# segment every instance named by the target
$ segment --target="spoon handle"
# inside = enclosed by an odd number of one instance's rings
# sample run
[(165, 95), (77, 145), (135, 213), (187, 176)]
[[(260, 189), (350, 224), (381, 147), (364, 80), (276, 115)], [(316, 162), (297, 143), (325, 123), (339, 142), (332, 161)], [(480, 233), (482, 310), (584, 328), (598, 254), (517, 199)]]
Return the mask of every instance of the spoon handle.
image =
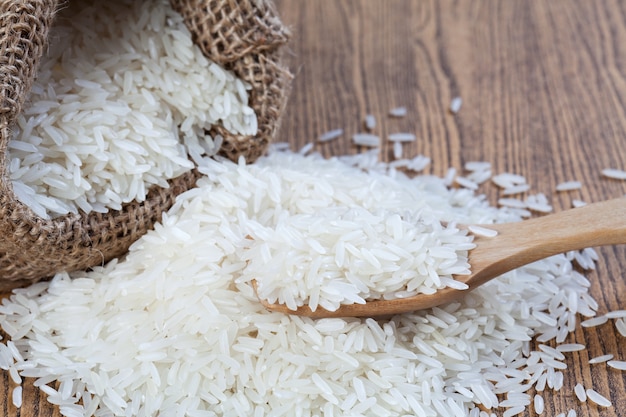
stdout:
[(472, 268), (472, 286), (477, 286), (500, 274), (531, 262), (564, 252), (591, 247), (626, 243), (626, 196), (548, 215), (519, 222), (490, 225), (489, 228), (498, 231), (498, 236), (494, 238), (477, 237), (475, 241), (478, 246), (470, 252), (470, 264)]

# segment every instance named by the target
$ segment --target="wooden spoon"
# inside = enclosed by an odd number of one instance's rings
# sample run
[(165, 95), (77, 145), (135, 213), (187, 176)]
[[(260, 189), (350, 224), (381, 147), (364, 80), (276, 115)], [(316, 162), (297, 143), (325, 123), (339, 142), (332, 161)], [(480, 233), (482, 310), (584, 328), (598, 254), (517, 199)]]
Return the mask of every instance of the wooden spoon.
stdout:
[[(591, 247), (626, 243), (626, 196), (585, 206), (519, 222), (482, 226), (497, 231), (496, 237), (475, 236), (474, 242), (477, 246), (468, 253), (471, 275), (455, 276), (456, 280), (466, 283), (470, 289), (462, 290), (444, 288), (431, 295), (419, 294), (411, 297), (388, 300), (376, 300), (368, 301), (364, 304), (343, 304), (335, 311), (329, 311), (319, 307), (313, 311), (306, 305), (294, 310), (288, 309), (285, 305), (270, 303), (265, 300), (259, 299), (267, 310), (316, 318), (341, 317), (372, 317), (404, 313), (429, 308), (461, 298), (469, 291), (506, 272), (541, 259), (564, 252)], [(256, 282), (252, 282), (256, 292)]]

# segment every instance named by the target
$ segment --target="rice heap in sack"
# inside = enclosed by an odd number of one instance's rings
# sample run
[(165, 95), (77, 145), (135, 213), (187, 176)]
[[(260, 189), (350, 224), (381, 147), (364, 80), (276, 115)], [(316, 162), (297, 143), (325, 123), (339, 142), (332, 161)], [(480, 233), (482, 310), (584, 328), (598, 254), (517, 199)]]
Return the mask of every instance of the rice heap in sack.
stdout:
[(78, 270), (101, 264), (126, 252), (128, 246), (147, 231), (171, 205), (178, 194), (193, 187), (200, 175), (194, 168), (194, 159), (217, 152), (233, 160), (243, 155), (250, 162), (262, 154), (277, 129), (291, 75), (280, 64), (280, 50), (289, 38), (270, 1), (158, 1), (72, 2), (61, 5), (55, 0), (6, 2), (0, 5), (0, 151), (4, 155), (0, 177), (0, 234), (0, 278), (4, 290), (49, 277), (62, 270)]

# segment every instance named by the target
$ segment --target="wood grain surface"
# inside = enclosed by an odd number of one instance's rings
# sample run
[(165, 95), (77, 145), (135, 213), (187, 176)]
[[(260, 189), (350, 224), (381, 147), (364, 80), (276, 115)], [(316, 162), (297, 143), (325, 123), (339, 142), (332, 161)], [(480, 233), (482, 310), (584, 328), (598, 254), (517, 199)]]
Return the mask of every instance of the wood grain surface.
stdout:
[[(296, 76), (278, 140), (290, 142), (295, 150), (329, 130), (341, 128), (346, 132), (339, 140), (315, 145), (315, 149), (328, 156), (363, 151), (349, 142), (352, 134), (363, 131), (363, 118), (371, 112), (379, 121), (375, 133), (384, 136), (393, 132), (413, 132), (419, 140), (404, 147), (407, 157), (422, 154), (433, 158), (425, 173), (443, 176), (450, 166), (460, 170), (467, 161), (491, 161), (494, 173), (511, 172), (525, 175), (535, 192), (546, 193), (556, 210), (570, 207), (573, 198), (590, 202), (625, 195), (626, 182), (601, 177), (602, 168), (626, 169), (626, 3), (618, 1), (555, 0), (547, 2), (509, 1), (386, 1), (276, 0), (281, 16), (294, 32), (287, 60)], [(626, 374), (602, 365), (588, 365), (588, 359), (608, 352), (626, 361), (626, 340), (609, 324), (583, 330), (580, 326), (566, 341), (586, 344), (589, 349), (568, 355), (564, 387), (559, 392), (545, 391), (546, 417), (574, 409), (578, 416), (624, 417), (626, 413)], [(626, 246), (599, 249), (600, 258), (596, 270), (586, 274), (592, 284), (589, 291), (599, 304), (599, 313), (626, 308)], [(0, 374), (0, 416), (59, 417), (59, 410), (49, 405), (30, 380), (24, 381), (24, 404), (19, 411), (11, 404), (12, 383), (6, 373)], [(611, 398), (614, 407), (602, 408), (578, 401), (572, 390), (577, 381)], [(584, 187), (579, 191), (555, 193), (556, 184), (570, 180), (580, 180)], [(486, 183), (480, 189), (494, 204), (499, 195), (496, 187)], [(463, 106), (456, 116), (447, 111), (455, 95), (463, 98)], [(389, 108), (405, 106), (409, 114), (403, 118), (388, 118)], [(383, 143), (381, 157), (389, 161), (392, 156), (391, 145)], [(536, 415), (531, 407), (525, 416)]]

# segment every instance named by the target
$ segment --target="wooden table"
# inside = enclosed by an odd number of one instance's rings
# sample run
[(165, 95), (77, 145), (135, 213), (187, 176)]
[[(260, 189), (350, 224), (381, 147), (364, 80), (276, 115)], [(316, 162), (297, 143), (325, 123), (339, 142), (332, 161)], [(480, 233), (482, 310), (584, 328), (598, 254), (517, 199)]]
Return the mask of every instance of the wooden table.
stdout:
[[(343, 139), (315, 147), (326, 156), (361, 151), (349, 143), (351, 135), (362, 130), (363, 117), (370, 112), (378, 118), (377, 133), (383, 136), (394, 131), (414, 132), (419, 139), (404, 148), (408, 156), (423, 154), (433, 159), (426, 172), (442, 176), (450, 166), (461, 169), (466, 161), (490, 161), (495, 173), (512, 172), (525, 175), (534, 191), (547, 194), (556, 210), (570, 207), (573, 198), (591, 202), (626, 194), (626, 181), (610, 180), (599, 175), (603, 167), (626, 169), (626, 4), (619, 1), (554, 0), (549, 2), (507, 1), (386, 1), (276, 0), (283, 19), (293, 30), (289, 61), (296, 77), (278, 140), (290, 142), (295, 149), (315, 140), (321, 133), (338, 128), (346, 130)], [(587, 365), (588, 359), (607, 352), (626, 360), (626, 341), (610, 323), (596, 328), (576, 330), (567, 341), (585, 343), (589, 349), (568, 356), (565, 385), (560, 392), (545, 391), (546, 417), (574, 408), (580, 416), (626, 416), (626, 374), (600, 365)], [(596, 271), (586, 274), (592, 283), (590, 292), (599, 303), (599, 314), (614, 309), (626, 309), (626, 246), (602, 248)], [(61, 416), (29, 382), (24, 383), (24, 404), (19, 412), (22, 417)], [(577, 380), (611, 398), (615, 406), (605, 409), (579, 403), (572, 391)], [(0, 375), (0, 415), (18, 415), (9, 398), (12, 386), (6, 374)], [(580, 191), (555, 193), (557, 183), (575, 179), (584, 183)], [(407, 107), (408, 116), (397, 120), (387, 117), (388, 110), (399, 105)], [(463, 98), (463, 105), (456, 117), (448, 112), (449, 101), (457, 95)], [(480, 188), (494, 204), (499, 194), (495, 186), (488, 184)], [(391, 159), (391, 147), (384, 143), (381, 157)]]

